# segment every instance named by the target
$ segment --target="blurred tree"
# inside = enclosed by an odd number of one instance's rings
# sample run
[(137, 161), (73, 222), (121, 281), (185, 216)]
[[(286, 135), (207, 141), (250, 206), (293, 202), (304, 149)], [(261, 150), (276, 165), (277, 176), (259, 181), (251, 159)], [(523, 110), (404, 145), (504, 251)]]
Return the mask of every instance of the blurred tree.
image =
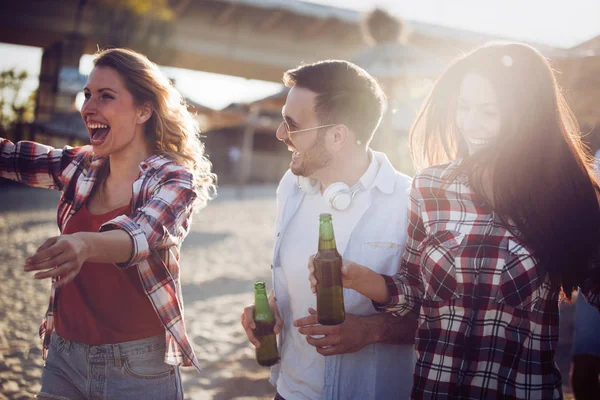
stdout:
[(159, 63), (173, 56), (165, 52), (166, 44), (173, 29), (174, 20), (186, 10), (190, 0), (80, 0), (80, 10), (88, 4), (93, 7), (93, 17), (90, 21), (92, 25), (92, 37), (100, 38), (99, 47), (128, 47), (145, 54), (154, 61)]
[(380, 126), (371, 143), (373, 149), (386, 152), (388, 158), (395, 168), (405, 173), (412, 173), (412, 164), (406, 143), (406, 138), (394, 129), (393, 122), (394, 114), (399, 107), (398, 93), (404, 89), (405, 65), (406, 61), (404, 57), (405, 47), (403, 42), (405, 30), (404, 22), (400, 19), (379, 8), (376, 8), (364, 16), (361, 25), (361, 32), (364, 39), (370, 46), (366, 51), (355, 56), (353, 61), (364, 68), (380, 82), (388, 100), (388, 106), (383, 116)]
[(35, 92), (30, 95), (25, 101), (19, 98), (24, 83), (29, 77), (27, 71), (23, 70), (19, 71), (14, 68), (0, 71), (0, 133), (4, 134), (10, 132), (14, 135), (17, 140), (21, 139), (20, 137), (22, 124), (33, 120), (35, 104)]
[(363, 18), (361, 26), (363, 37), (372, 45), (390, 42), (399, 42), (403, 41), (405, 30), (404, 22), (400, 19), (393, 16), (384, 10), (377, 8), (366, 14), (365, 18)]
[(173, 18), (173, 11), (170, 5), (170, 0), (101, 0), (105, 5), (112, 8), (121, 8), (128, 11), (137, 16), (148, 16), (159, 20), (168, 21)]
[(397, 170), (411, 175), (414, 171), (408, 144), (408, 132), (420, 103), (429, 90), (427, 82), (444, 68), (437, 57), (426, 49), (407, 40), (407, 30), (404, 21), (382, 9), (376, 8), (364, 16), (361, 25), (362, 37), (371, 46), (353, 57), (354, 62), (366, 70), (380, 82), (388, 99), (388, 105), (379, 128), (371, 144), (372, 149), (386, 152), (389, 159)]

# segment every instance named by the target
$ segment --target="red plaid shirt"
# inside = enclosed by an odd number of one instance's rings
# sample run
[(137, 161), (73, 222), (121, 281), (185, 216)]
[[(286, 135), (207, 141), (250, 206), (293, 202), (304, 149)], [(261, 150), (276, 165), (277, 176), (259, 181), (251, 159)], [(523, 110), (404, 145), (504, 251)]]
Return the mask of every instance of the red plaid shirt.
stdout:
[(461, 161), (425, 169), (415, 177), (410, 196), (408, 238), (399, 273), (393, 277), (384, 276), (393, 300), (389, 305), (377, 307), (401, 315), (411, 312), (420, 315), (416, 342), (417, 361), (412, 398), (460, 398), (553, 399), (562, 398), (560, 371), (553, 360), (559, 334), (559, 291), (539, 276), (538, 262), (531, 250), (500, 223), (492, 208), (479, 199), (470, 188), (465, 175), (460, 175), (444, 186)]
[[(130, 261), (116, 266), (122, 269), (132, 267), (137, 268), (144, 288), (166, 330), (166, 345), (165, 362), (172, 365), (193, 366), (200, 370), (199, 364), (185, 330), (183, 318), (183, 304), (179, 276), (179, 255), (180, 247), (189, 230), (196, 194), (191, 173), (163, 156), (153, 155), (140, 164), (140, 175), (133, 185), (132, 209), (128, 215), (119, 216), (103, 225), (99, 231), (118, 229), (126, 231), (132, 237), (133, 249)], [(93, 156), (91, 146), (57, 149), (32, 142), (20, 142), (16, 144), (0, 137), (0, 176), (32, 186), (49, 188), (63, 191), (58, 207), (57, 223), (62, 232), (69, 220), (84, 204), (91, 193), (97, 178), (100, 167), (107, 159)], [(56, 293), (52, 288), (48, 311), (40, 329), (44, 358), (49, 347), (51, 335), (54, 329), (54, 316), (56, 312)]]

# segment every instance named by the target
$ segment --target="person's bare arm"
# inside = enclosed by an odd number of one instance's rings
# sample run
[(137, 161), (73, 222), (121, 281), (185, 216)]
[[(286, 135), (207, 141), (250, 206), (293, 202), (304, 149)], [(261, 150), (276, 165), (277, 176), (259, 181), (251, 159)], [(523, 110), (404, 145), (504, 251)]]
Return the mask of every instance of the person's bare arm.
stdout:
[(415, 333), (417, 326), (417, 320), (416, 316), (409, 315), (401, 317), (394, 316), (390, 313), (382, 313), (364, 318), (369, 320), (367, 324), (372, 332), (374, 343), (379, 342), (389, 344), (414, 344)]
[(118, 263), (127, 261), (131, 255), (133, 247), (131, 237), (123, 230), (114, 230), (100, 233), (90, 232), (82, 232), (50, 238), (37, 250), (35, 254), (26, 260), (25, 271), (42, 271), (35, 274), (35, 279), (43, 279), (61, 276), (60, 280), (54, 284), (55, 288), (65, 285), (74, 279), (80, 271), (84, 262), (89, 261), (101, 263)]

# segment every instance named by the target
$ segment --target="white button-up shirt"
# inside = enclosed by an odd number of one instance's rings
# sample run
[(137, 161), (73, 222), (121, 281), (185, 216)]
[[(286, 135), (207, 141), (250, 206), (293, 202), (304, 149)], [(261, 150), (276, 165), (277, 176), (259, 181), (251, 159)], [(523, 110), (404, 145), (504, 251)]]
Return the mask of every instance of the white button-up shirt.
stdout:
[[(366, 266), (379, 273), (394, 275), (397, 271), (406, 240), (408, 192), (411, 182), (410, 178), (395, 171), (383, 153), (372, 152), (379, 168), (371, 185), (361, 195), (364, 201), (356, 221), (348, 234), (347, 244), (341, 253), (345, 258)], [(326, 357), (320, 356), (314, 348), (309, 349), (315, 358), (324, 357), (323, 381), (317, 388), (321, 388), (320, 399), (388, 399), (408, 398), (412, 385), (414, 362), (412, 345), (377, 344), (367, 345), (358, 352)], [(277, 234), (273, 262), (273, 285), (278, 302), (279, 310), (284, 322), (284, 328), (280, 336), (280, 344), (282, 363), (272, 368), (271, 382), (277, 386), (280, 372), (285, 377), (287, 365), (305, 354), (292, 354), (294, 346), (288, 346), (287, 341), (293, 341), (298, 329), (293, 327), (293, 320), (303, 316), (293, 314), (295, 300), (290, 294), (297, 291), (290, 287), (283, 265), (286, 256), (281, 253), (290, 246), (282, 246), (293, 225), (293, 221), (307, 195), (297, 186), (295, 177), (289, 170), (281, 180), (278, 190), (278, 205)], [(371, 301), (355, 291), (344, 289), (345, 312), (364, 316), (377, 314)], [(303, 241), (314, 243), (315, 253), (318, 236), (309, 229)], [(298, 231), (294, 230), (294, 240), (299, 241)], [(307, 256), (303, 267), (307, 276)], [(308, 282), (305, 278), (308, 293), (312, 296)], [(344, 214), (338, 213), (336, 220), (342, 219)], [(314, 390), (307, 387), (307, 395)], [(291, 380), (296, 378), (289, 371)], [(311, 222), (318, 224), (318, 220)]]

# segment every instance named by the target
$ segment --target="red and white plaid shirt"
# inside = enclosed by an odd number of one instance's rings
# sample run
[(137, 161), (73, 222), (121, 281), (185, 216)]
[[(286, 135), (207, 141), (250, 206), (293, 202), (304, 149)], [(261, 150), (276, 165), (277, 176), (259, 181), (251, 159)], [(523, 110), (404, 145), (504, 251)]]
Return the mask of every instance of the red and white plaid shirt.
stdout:
[[(122, 229), (132, 237), (133, 251), (130, 261), (116, 266), (122, 269), (132, 267), (137, 268), (144, 288), (166, 330), (166, 342), (165, 363), (173, 365), (193, 366), (200, 370), (199, 363), (185, 330), (183, 318), (183, 304), (179, 276), (179, 255), (180, 247), (189, 230), (196, 194), (191, 173), (164, 156), (153, 155), (140, 164), (140, 176), (133, 184), (132, 208), (130, 214), (120, 216), (104, 224), (100, 230)], [(0, 137), (0, 176), (32, 186), (48, 188), (63, 191), (58, 207), (57, 223), (62, 232), (70, 219), (85, 203), (92, 191), (100, 169), (106, 158), (95, 157), (90, 146), (58, 149), (32, 142), (20, 142), (16, 144)], [(48, 311), (40, 329), (44, 358), (49, 347), (51, 335), (54, 329), (54, 316), (56, 312), (56, 293), (52, 288)]]
[(559, 290), (540, 277), (538, 263), (531, 250), (502, 225), (491, 207), (482, 201), (469, 187), (467, 176), (462, 174), (447, 183), (461, 160), (449, 164), (425, 169), (415, 177), (410, 196), (408, 238), (399, 273), (393, 277), (384, 275), (393, 301), (389, 304), (378, 308), (402, 315), (412, 312), (420, 315), (416, 342), (417, 361), (412, 397), (417, 399), (446, 398), (562, 399), (561, 376), (554, 359), (559, 333)]

